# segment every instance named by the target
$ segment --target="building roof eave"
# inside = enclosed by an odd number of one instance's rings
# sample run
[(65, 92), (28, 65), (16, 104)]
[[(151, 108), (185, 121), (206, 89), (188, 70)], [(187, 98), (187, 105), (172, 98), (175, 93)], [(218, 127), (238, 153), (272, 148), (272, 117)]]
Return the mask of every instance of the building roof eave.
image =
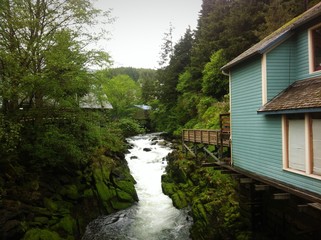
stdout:
[(308, 10), (297, 17), (293, 19), (271, 34), (247, 50), (222, 67), (221, 70), (226, 71), (238, 64), (257, 54), (261, 54), (265, 53), (286, 39), (294, 34), (294, 30), (314, 19), (321, 16), (321, 3), (318, 3), (313, 7)]

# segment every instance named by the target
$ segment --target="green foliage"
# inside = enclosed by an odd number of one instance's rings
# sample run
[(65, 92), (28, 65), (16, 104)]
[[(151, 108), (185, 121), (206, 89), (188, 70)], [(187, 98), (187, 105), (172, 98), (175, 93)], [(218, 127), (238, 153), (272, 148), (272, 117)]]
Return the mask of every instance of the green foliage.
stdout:
[(122, 118), (117, 121), (115, 125), (118, 128), (121, 130), (124, 137), (128, 137), (144, 133), (144, 129), (142, 128), (138, 122), (133, 119), (129, 118)]
[(35, 228), (33, 229), (28, 230), (23, 239), (24, 240), (59, 240), (61, 239), (58, 233), (47, 230), (44, 230)]
[(210, 96), (211, 96), (217, 99), (221, 99), (224, 95), (228, 93), (228, 77), (223, 75), (221, 68), (225, 65), (227, 61), (225, 59), (223, 55), (223, 50), (221, 49), (213, 54), (210, 61), (205, 66), (203, 71), (203, 75), (202, 90), (205, 95)]
[(227, 94), (223, 100), (224, 101), (218, 102), (218, 101), (214, 99), (209, 97), (205, 98), (202, 98), (200, 102), (197, 107), (198, 107), (198, 114), (199, 118), (197, 124), (193, 126), (193, 128), (202, 129), (219, 129), (220, 127), (220, 121), (219, 116), (220, 114), (229, 112), (229, 99)]
[(0, 114), (0, 138), (1, 142), (0, 151), (0, 156), (2, 156), (2, 161), (4, 156), (14, 153), (17, 149), (18, 145), (20, 142), (20, 130), (22, 125), (20, 123), (16, 123), (15, 121), (10, 120), (7, 118), (2, 114)]
[(106, 81), (103, 86), (104, 91), (106, 94), (110, 103), (112, 104), (113, 108), (111, 111), (113, 117), (117, 119), (130, 116), (133, 106), (141, 101), (141, 89), (137, 83), (127, 75), (118, 75), (110, 79), (105, 79)]
[[(85, 165), (89, 160), (92, 153), (98, 148), (107, 144), (107, 143), (113, 146), (112, 141), (119, 143), (121, 137), (117, 135), (106, 134), (108, 131), (108, 126), (106, 125), (106, 121), (97, 114), (83, 114), (79, 113), (69, 114), (62, 115), (60, 119), (56, 119), (54, 122), (40, 121), (36, 123), (32, 122), (28, 122), (23, 126), (21, 137), (22, 139), (19, 152), (22, 163), (27, 162), (33, 167), (39, 169), (48, 168), (72, 171)], [(120, 149), (119, 145), (116, 149)], [(109, 140), (111, 137), (113, 140)]]
[(54, 167), (63, 166), (67, 163), (76, 163), (71, 165), (77, 166), (85, 160), (82, 150), (79, 145), (78, 139), (71, 135), (69, 131), (64, 131), (56, 126), (52, 125), (42, 127), (42, 129), (38, 128), (35, 132), (34, 141), (31, 142), (22, 146), (23, 150), (29, 153), (30, 158), (32, 164), (41, 167)]
[(192, 47), (193, 39), (193, 34), (190, 28), (188, 28), (183, 36), (180, 40), (175, 46), (170, 56), (169, 65), (158, 70), (157, 73), (158, 80), (160, 84), (159, 87), (159, 98), (168, 108), (172, 107), (177, 100), (178, 96), (177, 86), (179, 77), (185, 70), (186, 66), (190, 64), (190, 56)]
[(103, 38), (104, 32), (87, 34), (88, 28), (96, 23), (102, 12), (94, 8), (92, 3), (86, 0), (63, 1), (57, 0), (29, 1), (2, 1), (0, 9), (0, 20), (1, 24), (0, 35), (0, 62), (1, 66), (0, 77), (0, 95), (3, 102), (2, 108), (6, 112), (13, 112), (21, 108), (41, 108), (45, 105), (51, 105), (59, 103), (60, 106), (74, 106), (76, 94), (80, 96), (90, 88), (89, 74), (84, 70), (91, 64), (109, 64), (108, 54), (93, 50), (87, 47), (89, 43), (94, 44), (98, 36)]
[[(310, 1), (278, 0), (269, 1), (253, 0), (205, 0), (202, 5), (197, 28), (193, 33), (188, 29), (183, 38), (173, 47), (174, 51), (169, 60), (167, 65), (162, 67), (158, 70), (159, 90), (158, 104), (154, 107), (153, 119), (157, 129), (172, 133), (179, 134), (181, 129), (193, 127), (202, 128), (218, 128), (218, 114), (228, 111), (227, 103), (225, 96), (228, 92), (228, 77), (223, 75), (220, 69), (225, 64), (253, 45), (287, 21), (303, 12), (307, 6), (310, 7), (318, 2), (317, 0)], [(158, 120), (161, 116), (163, 120)]]
[(264, 19), (264, 23), (261, 25), (256, 33), (260, 39), (262, 39), (269, 34), (276, 30), (283, 25), (289, 21), (302, 13), (309, 7), (311, 7), (320, 2), (319, 0), (311, 0), (313, 1), (303, 0), (299, 1), (295, 0), (272, 0), (268, 5), (266, 4), (263, 9), (265, 10)]
[(192, 76), (191, 72), (188, 70), (186, 70), (186, 71), (180, 74), (179, 76), (179, 80), (177, 85), (176, 88), (178, 92), (182, 93), (188, 90), (188, 84), (191, 80)]
[(169, 31), (164, 33), (163, 42), (162, 46), (161, 47), (160, 57), (159, 64), (161, 68), (166, 66), (170, 60), (173, 54), (173, 40), (172, 42), (173, 29), (174, 29), (171, 22), (168, 30)]
[(166, 168), (166, 175), (162, 176), (162, 184), (167, 191), (172, 199), (174, 204), (178, 207), (184, 207), (185, 200), (191, 208), (191, 213), (193, 217), (194, 223), (191, 230), (192, 239), (243, 239), (250, 239), (248, 232), (244, 230), (248, 227), (246, 222), (241, 218), (238, 197), (235, 190), (237, 183), (229, 175), (223, 174), (220, 171), (209, 168), (203, 168), (197, 165), (194, 159), (188, 160), (181, 153), (174, 151), (167, 157), (168, 165)]

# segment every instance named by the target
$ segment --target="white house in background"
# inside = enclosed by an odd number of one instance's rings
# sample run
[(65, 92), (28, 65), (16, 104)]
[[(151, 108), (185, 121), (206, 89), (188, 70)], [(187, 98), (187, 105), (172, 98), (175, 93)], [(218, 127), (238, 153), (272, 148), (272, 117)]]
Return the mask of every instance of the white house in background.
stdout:
[(99, 99), (96, 95), (92, 93), (89, 93), (87, 94), (79, 100), (79, 107), (83, 109), (111, 109), (113, 108), (110, 102), (108, 102), (107, 97), (108, 96), (104, 95), (104, 99)]

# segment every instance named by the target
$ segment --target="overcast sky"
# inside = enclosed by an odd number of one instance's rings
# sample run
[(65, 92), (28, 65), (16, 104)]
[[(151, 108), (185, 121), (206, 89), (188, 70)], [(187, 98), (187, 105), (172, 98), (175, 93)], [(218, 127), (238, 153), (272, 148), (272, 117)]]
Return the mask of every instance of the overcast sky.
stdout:
[(111, 40), (102, 44), (104, 48), (112, 56), (114, 63), (114, 67), (119, 67), (152, 68), (158, 68), (159, 54), (161, 50), (162, 40), (166, 31), (167, 33), (171, 22), (174, 28), (173, 37), (173, 42), (176, 43), (184, 34), (189, 25), (193, 30), (196, 29), (199, 13), (201, 9), (202, 0), (99, 0), (94, 4), (99, 8), (105, 10), (112, 9), (112, 16), (117, 20), (112, 24), (107, 26), (107, 30), (111, 31)]

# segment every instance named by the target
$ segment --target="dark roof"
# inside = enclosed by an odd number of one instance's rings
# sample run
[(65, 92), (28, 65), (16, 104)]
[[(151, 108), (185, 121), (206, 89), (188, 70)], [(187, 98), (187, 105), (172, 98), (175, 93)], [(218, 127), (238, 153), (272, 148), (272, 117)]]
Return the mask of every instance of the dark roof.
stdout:
[(259, 109), (257, 113), (270, 114), (294, 113), (299, 112), (311, 112), (320, 111), (321, 107), (321, 77), (313, 79), (309, 79), (297, 81), (291, 85)]
[(228, 63), (222, 67), (222, 70), (227, 70), (239, 63), (257, 54), (262, 54), (286, 39), (293, 34), (293, 30), (294, 30), (313, 19), (321, 15), (321, 2), (316, 5), (297, 17), (293, 19), (289, 22), (268, 36), (261, 41), (250, 48)]

